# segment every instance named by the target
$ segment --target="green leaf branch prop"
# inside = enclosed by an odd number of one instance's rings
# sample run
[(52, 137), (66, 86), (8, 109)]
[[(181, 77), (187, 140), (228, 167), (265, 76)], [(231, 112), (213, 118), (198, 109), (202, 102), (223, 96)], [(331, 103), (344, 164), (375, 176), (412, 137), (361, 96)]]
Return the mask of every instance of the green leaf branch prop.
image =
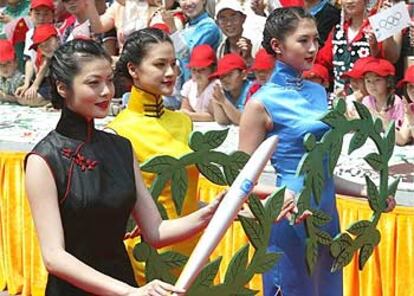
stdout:
[[(258, 292), (245, 287), (256, 273), (263, 273), (272, 267), (277, 261), (280, 255), (279, 253), (266, 253), (271, 230), (271, 225), (280, 213), (284, 200), (284, 188), (271, 195), (264, 206), (254, 194), (249, 197), (248, 202), (255, 219), (240, 216), (239, 220), (254, 249), (250, 263), (248, 259), (250, 245), (247, 244), (240, 248), (232, 258), (225, 273), (224, 282), (216, 284), (214, 282), (219, 269), (222, 256), (216, 259), (205, 266), (189, 290), (186, 295), (208, 296), (213, 295), (221, 296), (234, 295), (254, 295)], [(158, 156), (148, 161), (140, 168), (144, 171), (153, 173), (157, 175), (150, 189), (153, 197), (156, 202), (166, 183), (171, 180), (172, 192), (172, 197), (178, 213), (181, 213), (182, 207), (188, 184), (185, 168), (192, 165), (196, 165), (200, 172), (209, 180), (216, 184), (223, 185), (231, 185), (249, 158), (247, 154), (237, 151), (229, 155), (213, 150), (221, 145), (227, 137), (228, 129), (219, 131), (209, 131), (204, 134), (197, 132), (191, 134), (189, 145), (194, 152), (185, 155), (178, 159), (168, 156)], [(175, 283), (176, 277), (172, 270), (183, 267), (188, 258), (180, 254), (173, 252), (160, 253), (144, 241), (134, 247), (134, 256), (138, 261), (145, 262), (146, 266), (145, 271), (146, 280), (150, 281), (157, 278), (170, 283)], [(168, 218), (162, 206), (158, 205), (163, 214), (163, 218)]]
[[(280, 253), (267, 253), (267, 247), (271, 231), (271, 226), (278, 216), (281, 210), (284, 200), (284, 187), (270, 196), (265, 205), (254, 195), (249, 196), (249, 205), (255, 218), (238, 217), (245, 232), (254, 248), (254, 252), (250, 261), (248, 259), (250, 245), (246, 244), (235, 253), (228, 266), (222, 283), (215, 284), (214, 280), (216, 277), (223, 257), (219, 257), (205, 266), (186, 294), (188, 296), (206, 296), (255, 295), (258, 291), (252, 290), (246, 287), (255, 274), (262, 273), (270, 269), (278, 260), (281, 255)], [(141, 242), (134, 249), (134, 256), (139, 261), (145, 262), (146, 266), (145, 272), (146, 280), (160, 279), (173, 284), (178, 278), (171, 272), (172, 268), (183, 267), (187, 260), (186, 257), (174, 252), (166, 252), (161, 254), (145, 242)]]
[[(318, 255), (319, 244), (329, 246), (334, 260), (331, 270), (333, 272), (346, 266), (352, 259), (354, 253), (359, 251), (359, 268), (362, 269), (364, 265), (373, 252), (374, 248), (380, 241), (380, 233), (376, 228), (382, 213), (387, 206), (386, 199), (390, 196), (395, 196), (399, 180), (395, 180), (392, 184), (388, 185), (388, 163), (393, 153), (395, 142), (395, 126), (392, 122), (382, 136), (383, 127), (381, 119), (377, 118), (374, 120), (366, 107), (358, 102), (354, 102), (356, 110), (359, 115), (359, 119), (348, 120), (344, 115), (347, 107), (342, 99), (337, 102), (333, 110), (329, 111), (321, 120), (332, 128), (323, 135), (320, 141), (317, 141), (314, 135), (308, 134), (303, 141), (307, 152), (303, 157), (297, 169), (297, 175), (304, 175), (304, 186), (298, 197), (299, 214), (308, 208), (314, 214), (305, 220), (305, 226), (307, 235), (306, 256), (306, 261), (309, 273), (312, 274)], [(333, 238), (320, 228), (331, 221), (331, 217), (325, 213), (310, 206), (312, 197), (315, 203), (319, 204), (322, 194), (326, 174), (323, 162), (327, 156), (328, 175), (332, 177), (336, 164), (341, 153), (344, 135), (350, 132), (354, 133), (349, 145), (348, 154), (363, 146), (369, 137), (376, 145), (377, 153), (370, 153), (363, 158), (374, 170), (379, 172), (380, 179), (379, 189), (367, 175), (366, 182), (369, 205), (373, 212), (371, 219), (359, 221), (349, 226), (344, 233), (340, 233)]]
[(200, 173), (206, 177), (209, 181), (219, 185), (231, 185), (249, 158), (247, 154), (240, 151), (233, 152), (229, 155), (218, 151), (212, 150), (219, 147), (225, 140), (228, 133), (228, 129), (216, 131), (209, 131), (204, 134), (200, 132), (196, 131), (191, 134), (189, 142), (189, 146), (194, 152), (189, 153), (177, 159), (173, 157), (164, 155), (155, 157), (145, 162), (141, 167), (142, 171), (156, 174), (155, 180), (149, 189), (155, 202), (157, 202), (161, 215), (164, 219), (168, 218), (165, 209), (158, 202), (158, 198), (167, 183), (171, 181), (172, 198), (178, 215), (182, 213), (183, 204), (188, 185), (188, 180), (186, 172), (186, 167), (196, 165)]

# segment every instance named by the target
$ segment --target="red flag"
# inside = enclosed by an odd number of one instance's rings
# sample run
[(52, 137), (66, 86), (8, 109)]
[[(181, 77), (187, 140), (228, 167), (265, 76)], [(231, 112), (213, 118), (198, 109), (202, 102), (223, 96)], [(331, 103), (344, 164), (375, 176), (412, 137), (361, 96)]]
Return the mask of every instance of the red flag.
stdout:
[(29, 28), (24, 18), (20, 18), (16, 23), (14, 30), (11, 37), (11, 41), (13, 45), (23, 42), (25, 42), (26, 34), (29, 29)]

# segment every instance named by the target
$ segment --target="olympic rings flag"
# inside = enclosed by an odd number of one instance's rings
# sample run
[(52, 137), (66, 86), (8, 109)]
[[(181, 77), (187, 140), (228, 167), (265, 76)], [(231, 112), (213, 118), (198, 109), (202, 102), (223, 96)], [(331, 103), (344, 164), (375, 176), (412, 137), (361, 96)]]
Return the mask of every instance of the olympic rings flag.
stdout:
[(217, 209), (195, 248), (176, 283), (175, 286), (187, 290), (191, 285), (198, 275), (207, 261), (209, 257), (218, 244), (228, 228), (236, 216), (238, 212), (256, 183), (260, 175), (277, 146), (278, 140), (277, 136), (272, 136), (267, 139), (257, 148), (248, 161), (235, 180), (227, 193), (224, 197)]
[(410, 25), (410, 18), (408, 9), (404, 1), (395, 5), (376, 14), (369, 17), (369, 21), (372, 27), (378, 42), (380, 42), (390, 37), (406, 28)]

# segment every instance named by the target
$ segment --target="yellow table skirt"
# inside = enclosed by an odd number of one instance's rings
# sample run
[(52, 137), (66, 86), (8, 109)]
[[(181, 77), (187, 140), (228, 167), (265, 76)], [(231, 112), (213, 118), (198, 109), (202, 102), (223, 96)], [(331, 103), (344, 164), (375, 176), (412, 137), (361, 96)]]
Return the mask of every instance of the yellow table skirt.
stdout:
[[(24, 182), (23, 163), (24, 153), (0, 152), (0, 291), (7, 288), (10, 294), (35, 295), (43, 296), (47, 275), (41, 260), (40, 251), (24, 189)], [(414, 285), (414, 208), (398, 206), (393, 213), (383, 215), (379, 224), (382, 237), (381, 243), (365, 266), (364, 272), (358, 271), (358, 265), (355, 259), (344, 270), (344, 296), (390, 296), (394, 295), (403, 296), (413, 295)], [(235, 221), (213, 254), (212, 259), (218, 256), (224, 256), (222, 262), (219, 273), (219, 279), (223, 277), (227, 265), (233, 254), (247, 242), (246, 238), (239, 223)], [(342, 196), (338, 196), (337, 203), (341, 224), (345, 228), (351, 223), (360, 219), (367, 219), (370, 215), (370, 210), (366, 201)], [(201, 177), (199, 188), (200, 199), (204, 201), (211, 201), (224, 187), (213, 185)], [(252, 289), (261, 290), (261, 278), (257, 275), (249, 285)], [(126, 241), (127, 246), (131, 243)]]

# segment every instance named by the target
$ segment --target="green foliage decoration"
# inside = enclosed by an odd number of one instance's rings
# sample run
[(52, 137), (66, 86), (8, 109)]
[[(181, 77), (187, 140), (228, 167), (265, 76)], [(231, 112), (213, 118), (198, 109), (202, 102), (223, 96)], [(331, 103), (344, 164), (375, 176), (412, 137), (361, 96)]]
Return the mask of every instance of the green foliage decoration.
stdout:
[[(380, 233), (376, 228), (381, 215), (386, 208), (386, 199), (390, 196), (395, 196), (398, 185), (399, 179), (388, 185), (388, 162), (392, 155), (395, 143), (395, 123), (390, 124), (382, 136), (382, 123), (379, 118), (373, 119), (368, 109), (360, 103), (353, 102), (360, 118), (349, 120), (345, 117), (346, 103), (341, 99), (336, 104), (333, 110), (329, 111), (321, 120), (332, 128), (323, 135), (320, 141), (316, 141), (315, 135), (309, 134), (304, 138), (304, 145), (307, 152), (303, 157), (297, 169), (297, 175), (304, 175), (304, 186), (298, 197), (299, 214), (308, 209), (314, 214), (304, 221), (307, 235), (306, 260), (309, 273), (312, 274), (318, 255), (319, 244), (329, 246), (331, 254), (335, 259), (330, 271), (334, 272), (350, 263), (355, 252), (359, 252), (359, 266), (361, 270), (373, 252), (374, 248), (380, 241)], [(322, 195), (326, 173), (332, 177), (336, 164), (341, 153), (344, 135), (350, 132), (354, 132), (348, 148), (348, 155), (364, 145), (368, 138), (375, 143), (378, 152), (365, 155), (364, 159), (374, 170), (379, 172), (380, 180), (379, 187), (366, 175), (367, 192), (369, 205), (373, 212), (371, 219), (356, 222), (349, 226), (344, 233), (340, 233), (333, 238), (320, 228), (327, 224), (331, 219), (326, 213), (311, 208), (312, 197), (318, 205)], [(328, 156), (328, 172), (324, 172), (323, 159)]]
[[(254, 295), (258, 292), (245, 287), (256, 273), (262, 273), (270, 269), (277, 261), (281, 254), (267, 252), (267, 247), (270, 236), (272, 223), (280, 213), (284, 200), (284, 187), (271, 195), (264, 204), (254, 195), (249, 196), (248, 202), (255, 219), (239, 216), (239, 220), (254, 249), (250, 262), (249, 255), (250, 243), (240, 248), (232, 258), (228, 266), (222, 283), (215, 284), (214, 280), (218, 272), (222, 258), (220, 257), (209, 263), (204, 267), (186, 295), (208, 296), (213, 295), (221, 296), (238, 295)], [(150, 190), (155, 202), (168, 181), (172, 181), (172, 197), (178, 213), (181, 213), (183, 201), (186, 193), (187, 181), (185, 174), (185, 166), (196, 165), (200, 172), (209, 180), (220, 185), (231, 185), (249, 158), (247, 154), (237, 151), (229, 155), (213, 150), (221, 145), (227, 136), (228, 130), (208, 131), (207, 133), (193, 132), (190, 138), (189, 145), (194, 152), (185, 155), (178, 159), (168, 156), (158, 156), (148, 161), (140, 168), (144, 171), (157, 174)], [(177, 279), (172, 270), (183, 267), (188, 258), (176, 252), (170, 252), (160, 253), (143, 240), (134, 247), (134, 256), (137, 260), (146, 264), (145, 273), (147, 281), (158, 279), (171, 283), (175, 283)], [(162, 206), (158, 203), (158, 207), (164, 218), (168, 218)]]

